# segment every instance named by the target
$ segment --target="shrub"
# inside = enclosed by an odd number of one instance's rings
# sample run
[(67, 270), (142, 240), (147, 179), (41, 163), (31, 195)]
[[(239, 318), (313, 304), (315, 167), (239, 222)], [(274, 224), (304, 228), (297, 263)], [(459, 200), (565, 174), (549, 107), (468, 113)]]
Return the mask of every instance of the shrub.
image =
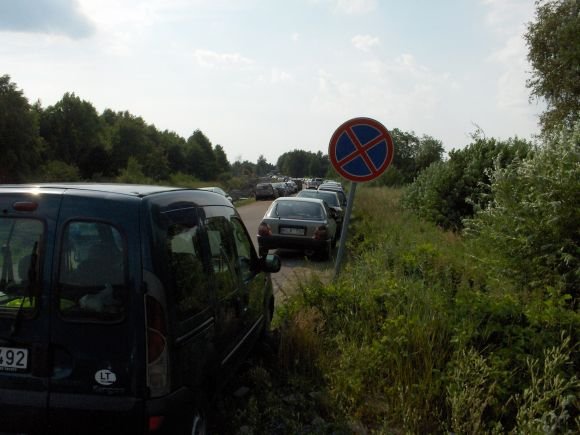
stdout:
[(143, 170), (143, 166), (138, 163), (137, 159), (133, 157), (129, 157), (126, 168), (122, 170), (116, 181), (121, 183), (140, 184), (155, 184), (154, 180), (144, 175)]
[(48, 162), (40, 168), (39, 175), (40, 173), (40, 181), (45, 182), (73, 182), (81, 180), (79, 168), (73, 165), (70, 165), (62, 161), (54, 160)]
[(433, 164), (423, 171), (407, 189), (403, 202), (405, 206), (415, 211), (422, 217), (444, 228), (456, 231), (463, 227), (462, 219), (473, 216), (478, 209), (487, 205), (491, 199), (491, 186), (490, 171), (495, 167), (505, 167), (516, 159), (521, 159), (527, 156), (531, 149), (531, 145), (527, 142), (517, 138), (501, 141), (494, 139), (488, 139), (474, 135), (474, 142), (463, 149), (450, 151), (448, 161)]
[(473, 244), (485, 247), (488, 254), (478, 257), (484, 266), (499, 276), (513, 277), (520, 288), (545, 290), (552, 287), (577, 299), (580, 284), (580, 121), (572, 131), (564, 130), (549, 138), (544, 146), (532, 157), (521, 162), (516, 162), (506, 167), (497, 166), (491, 174), (491, 189), (493, 200), (472, 219), (466, 221), (466, 234), (473, 239)]

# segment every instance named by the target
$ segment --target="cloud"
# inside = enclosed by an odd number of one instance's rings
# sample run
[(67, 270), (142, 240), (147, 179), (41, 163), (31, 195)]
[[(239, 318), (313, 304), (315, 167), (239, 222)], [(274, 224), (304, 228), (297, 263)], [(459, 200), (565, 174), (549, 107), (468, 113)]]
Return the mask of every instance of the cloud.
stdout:
[(318, 4), (330, 5), (334, 11), (342, 14), (349, 15), (356, 15), (365, 14), (371, 12), (375, 10), (377, 6), (377, 0), (310, 0), (311, 3)]
[(348, 15), (361, 14), (369, 13), (375, 9), (377, 5), (377, 0), (333, 0), (333, 3), (335, 3), (335, 9), (340, 12)]
[(498, 64), (502, 70), (497, 83), (497, 90), (496, 101), (499, 108), (507, 108), (527, 110), (529, 93), (525, 85), (527, 75), (526, 71), (529, 66), (527, 59), (527, 48), (522, 37), (518, 35), (514, 35), (506, 41), (504, 46), (494, 52), (488, 57), (488, 61)]
[(318, 71), (318, 88), (311, 101), (310, 110), (320, 116), (327, 116), (337, 119), (343, 119), (354, 116), (371, 115), (381, 119), (389, 120), (396, 125), (412, 124), (421, 120), (431, 122), (436, 118), (451, 96), (457, 94), (459, 85), (448, 72), (437, 72), (418, 62), (412, 54), (406, 53), (390, 59), (377, 59), (361, 64), (358, 71), (361, 75), (349, 76), (348, 72), (332, 74), (324, 70)]
[(525, 24), (533, 18), (534, 8), (531, 2), (519, 0), (481, 0), (487, 9), (485, 21), (487, 27), (501, 42), (497, 48), (487, 57), (487, 61), (496, 64), (501, 70), (496, 86), (497, 91), (496, 98), (496, 104), (501, 109), (515, 109), (523, 111), (529, 111), (528, 99), (530, 94), (525, 86), (527, 75), (526, 71), (529, 67), (527, 60), (527, 49), (523, 35), (526, 30)]
[(87, 17), (80, 12), (77, 0), (17, 0), (15, 1), (0, 1), (0, 31), (6, 31), (36, 33), (63, 34), (75, 39), (90, 36), (94, 31), (94, 25)]
[(218, 53), (213, 51), (197, 49), (194, 53), (194, 57), (198, 64), (203, 67), (210, 68), (246, 67), (252, 65), (253, 61), (250, 59), (245, 57), (238, 53)]
[(522, 33), (525, 24), (533, 18), (533, 14), (534, 8), (533, 3), (528, 0), (481, 0), (482, 4), (486, 7), (487, 11), (485, 18), (485, 23), (492, 31), (501, 36), (511, 35), (515, 33)]
[(293, 78), (291, 74), (277, 68), (272, 68), (271, 71), (270, 77), (270, 81), (272, 84), (276, 84), (288, 82), (293, 80)]
[(379, 45), (380, 41), (378, 37), (374, 37), (370, 35), (355, 35), (351, 40), (353, 46), (359, 50), (367, 52), (373, 47)]

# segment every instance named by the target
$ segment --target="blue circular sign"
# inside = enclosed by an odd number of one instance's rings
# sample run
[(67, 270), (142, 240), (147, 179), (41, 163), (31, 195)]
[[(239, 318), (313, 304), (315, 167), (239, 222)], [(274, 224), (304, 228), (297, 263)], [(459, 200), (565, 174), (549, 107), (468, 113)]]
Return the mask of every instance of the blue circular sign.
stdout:
[(345, 178), (354, 182), (364, 182), (369, 181), (381, 175), (391, 163), (394, 155), (394, 148), (392, 139), (386, 128), (380, 123), (374, 119), (361, 117), (352, 119), (342, 124), (334, 133), (329, 144), (329, 158), (336, 171)]

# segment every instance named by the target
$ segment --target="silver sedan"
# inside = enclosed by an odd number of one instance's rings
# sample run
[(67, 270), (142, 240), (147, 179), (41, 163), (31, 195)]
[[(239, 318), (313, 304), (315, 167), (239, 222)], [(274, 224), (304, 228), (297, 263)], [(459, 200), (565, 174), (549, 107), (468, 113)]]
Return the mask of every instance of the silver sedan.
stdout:
[(336, 237), (337, 225), (335, 219), (335, 211), (329, 208), (326, 202), (320, 199), (308, 198), (284, 197), (275, 200), (268, 209), (259, 227), (258, 234), (258, 243), (261, 255), (265, 253), (270, 249), (276, 249), (281, 248), (303, 250), (309, 257), (316, 253), (325, 259), (330, 257), (331, 252), (336, 243)]

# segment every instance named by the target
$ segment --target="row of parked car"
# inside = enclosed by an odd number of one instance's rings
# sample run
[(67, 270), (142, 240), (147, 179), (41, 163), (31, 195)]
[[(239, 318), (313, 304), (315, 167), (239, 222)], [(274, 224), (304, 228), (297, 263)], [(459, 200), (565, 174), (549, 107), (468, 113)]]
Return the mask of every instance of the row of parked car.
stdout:
[(341, 234), (345, 208), (347, 204), (346, 196), (341, 183), (329, 181), (320, 184), (317, 189), (303, 189), (294, 197), (281, 197), (274, 200), (266, 212), (258, 230), (258, 244), (261, 255), (266, 255), (270, 249), (293, 249), (302, 250), (309, 256), (317, 255), (323, 259), (329, 258)]
[(296, 182), (292, 180), (290, 180), (283, 182), (269, 182), (261, 183), (257, 184), (255, 196), (256, 196), (256, 200), (271, 199), (275, 199), (281, 197), (289, 196), (293, 194), (298, 192), (299, 188)]

